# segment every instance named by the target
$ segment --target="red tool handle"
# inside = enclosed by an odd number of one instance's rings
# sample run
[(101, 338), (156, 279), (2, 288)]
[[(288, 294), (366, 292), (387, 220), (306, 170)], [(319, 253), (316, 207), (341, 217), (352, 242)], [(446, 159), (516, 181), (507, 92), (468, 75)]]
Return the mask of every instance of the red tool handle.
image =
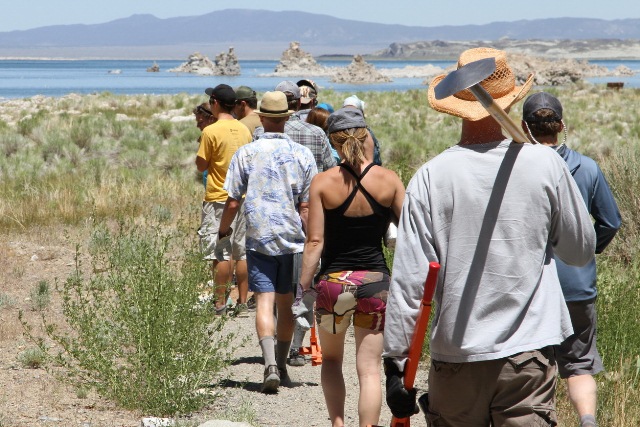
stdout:
[[(404, 385), (407, 390), (413, 389), (413, 387), (421, 355), (431, 310), (431, 303), (435, 291), (440, 265), (436, 262), (429, 263), (429, 269), (425, 284), (424, 291), (414, 333), (409, 350), (409, 354), (404, 369)], [(410, 418), (398, 418), (392, 417), (391, 423), (391, 427), (410, 427)]]

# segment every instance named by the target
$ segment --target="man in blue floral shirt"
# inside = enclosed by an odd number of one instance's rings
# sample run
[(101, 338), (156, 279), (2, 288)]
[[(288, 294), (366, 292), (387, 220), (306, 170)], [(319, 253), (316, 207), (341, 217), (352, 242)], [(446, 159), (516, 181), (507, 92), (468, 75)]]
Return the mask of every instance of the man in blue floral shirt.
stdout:
[[(283, 132), (285, 123), (293, 111), (288, 109), (286, 96), (282, 91), (266, 92), (256, 113), (260, 116), (265, 132), (260, 138), (238, 150), (231, 161), (224, 186), (229, 196), (225, 204), (219, 229), (219, 246), (223, 248), (232, 232), (231, 225), (244, 195), (245, 215), (247, 226), (246, 243), (250, 290), (256, 295), (256, 328), (265, 363), (262, 391), (266, 393), (276, 393), (280, 384), (289, 382), (286, 366), (294, 325), (291, 307), (294, 299), (292, 281), (294, 255), (303, 251), (305, 236), (303, 229), (308, 211), (309, 190), (312, 178), (318, 172), (313, 153), (307, 148), (295, 142)], [(274, 324), (273, 308), (274, 302), (277, 309), (277, 325)]]

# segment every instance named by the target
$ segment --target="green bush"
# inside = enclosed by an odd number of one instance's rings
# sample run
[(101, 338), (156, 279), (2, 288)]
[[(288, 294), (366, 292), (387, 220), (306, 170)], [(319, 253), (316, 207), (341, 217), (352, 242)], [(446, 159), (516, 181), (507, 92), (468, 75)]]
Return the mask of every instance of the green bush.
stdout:
[[(201, 259), (191, 235), (178, 231), (163, 231), (159, 225), (142, 229), (125, 220), (113, 232), (104, 224), (97, 224), (89, 246), (93, 272), (100, 272), (85, 278), (81, 263), (77, 261), (76, 270), (60, 287), (63, 301), (63, 312), (71, 333), (66, 333), (43, 318), (47, 335), (63, 349), (55, 356), (58, 363), (69, 369), (71, 377), (78, 387), (91, 388), (125, 408), (136, 409), (163, 415), (172, 415), (198, 410), (211, 396), (201, 392), (228, 363), (233, 350), (231, 335), (220, 333), (225, 319), (213, 316), (209, 309), (198, 302), (198, 285), (206, 282), (209, 274), (208, 267)], [(76, 261), (86, 255), (77, 248)]]
[(170, 121), (164, 120), (160, 121), (159, 121), (155, 124), (156, 126), (156, 131), (161, 140), (170, 138), (173, 133), (173, 125)]
[(23, 351), (19, 354), (17, 359), (20, 364), (24, 367), (33, 369), (37, 369), (43, 366), (46, 360), (47, 356), (45, 352), (39, 347), (33, 347)]
[(32, 290), (30, 295), (32, 304), (35, 310), (43, 311), (49, 304), (51, 299), (50, 288), (49, 283), (45, 280), (40, 280), (35, 286)]
[(0, 310), (4, 309), (2, 308), (13, 306), (15, 303), (12, 297), (8, 294), (1, 292), (0, 293)]

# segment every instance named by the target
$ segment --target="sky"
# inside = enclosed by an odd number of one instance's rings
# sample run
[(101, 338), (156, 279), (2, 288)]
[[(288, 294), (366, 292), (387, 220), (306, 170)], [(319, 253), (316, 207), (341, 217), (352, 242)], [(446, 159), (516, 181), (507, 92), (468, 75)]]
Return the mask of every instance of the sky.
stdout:
[(369, 22), (423, 26), (486, 24), (490, 22), (562, 17), (596, 18), (608, 20), (630, 18), (640, 18), (640, 0), (540, 0), (513, 2), (502, 0), (442, 0), (437, 2), (425, 0), (321, 0), (315, 1), (293, 0), (250, 0), (231, 2), (223, 2), (200, 0), (108, 0), (92, 1), (88, 0), (3, 0), (0, 15), (0, 31), (22, 30), (52, 25), (103, 23), (137, 14), (151, 14), (159, 18), (200, 15), (229, 8), (281, 10), (295, 10)]

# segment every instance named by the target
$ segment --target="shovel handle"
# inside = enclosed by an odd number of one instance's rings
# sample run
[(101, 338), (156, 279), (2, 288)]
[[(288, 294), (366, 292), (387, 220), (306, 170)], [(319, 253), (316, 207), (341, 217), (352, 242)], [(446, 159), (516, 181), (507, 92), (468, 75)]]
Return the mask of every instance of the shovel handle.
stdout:
[(510, 135), (515, 142), (521, 143), (530, 142), (527, 136), (523, 131), (501, 107), (497, 105), (497, 104), (488, 92), (479, 84), (476, 84), (468, 88), (476, 98), (490, 114)]
[[(440, 264), (436, 262), (431, 262), (425, 282), (424, 290), (414, 332), (409, 350), (409, 354), (404, 369), (404, 383), (405, 389), (409, 390), (413, 389), (419, 363), (422, 353), (422, 349), (425, 337), (431, 310), (431, 305), (437, 282)], [(410, 427), (410, 418), (398, 418), (392, 417), (391, 423), (391, 427)]]

